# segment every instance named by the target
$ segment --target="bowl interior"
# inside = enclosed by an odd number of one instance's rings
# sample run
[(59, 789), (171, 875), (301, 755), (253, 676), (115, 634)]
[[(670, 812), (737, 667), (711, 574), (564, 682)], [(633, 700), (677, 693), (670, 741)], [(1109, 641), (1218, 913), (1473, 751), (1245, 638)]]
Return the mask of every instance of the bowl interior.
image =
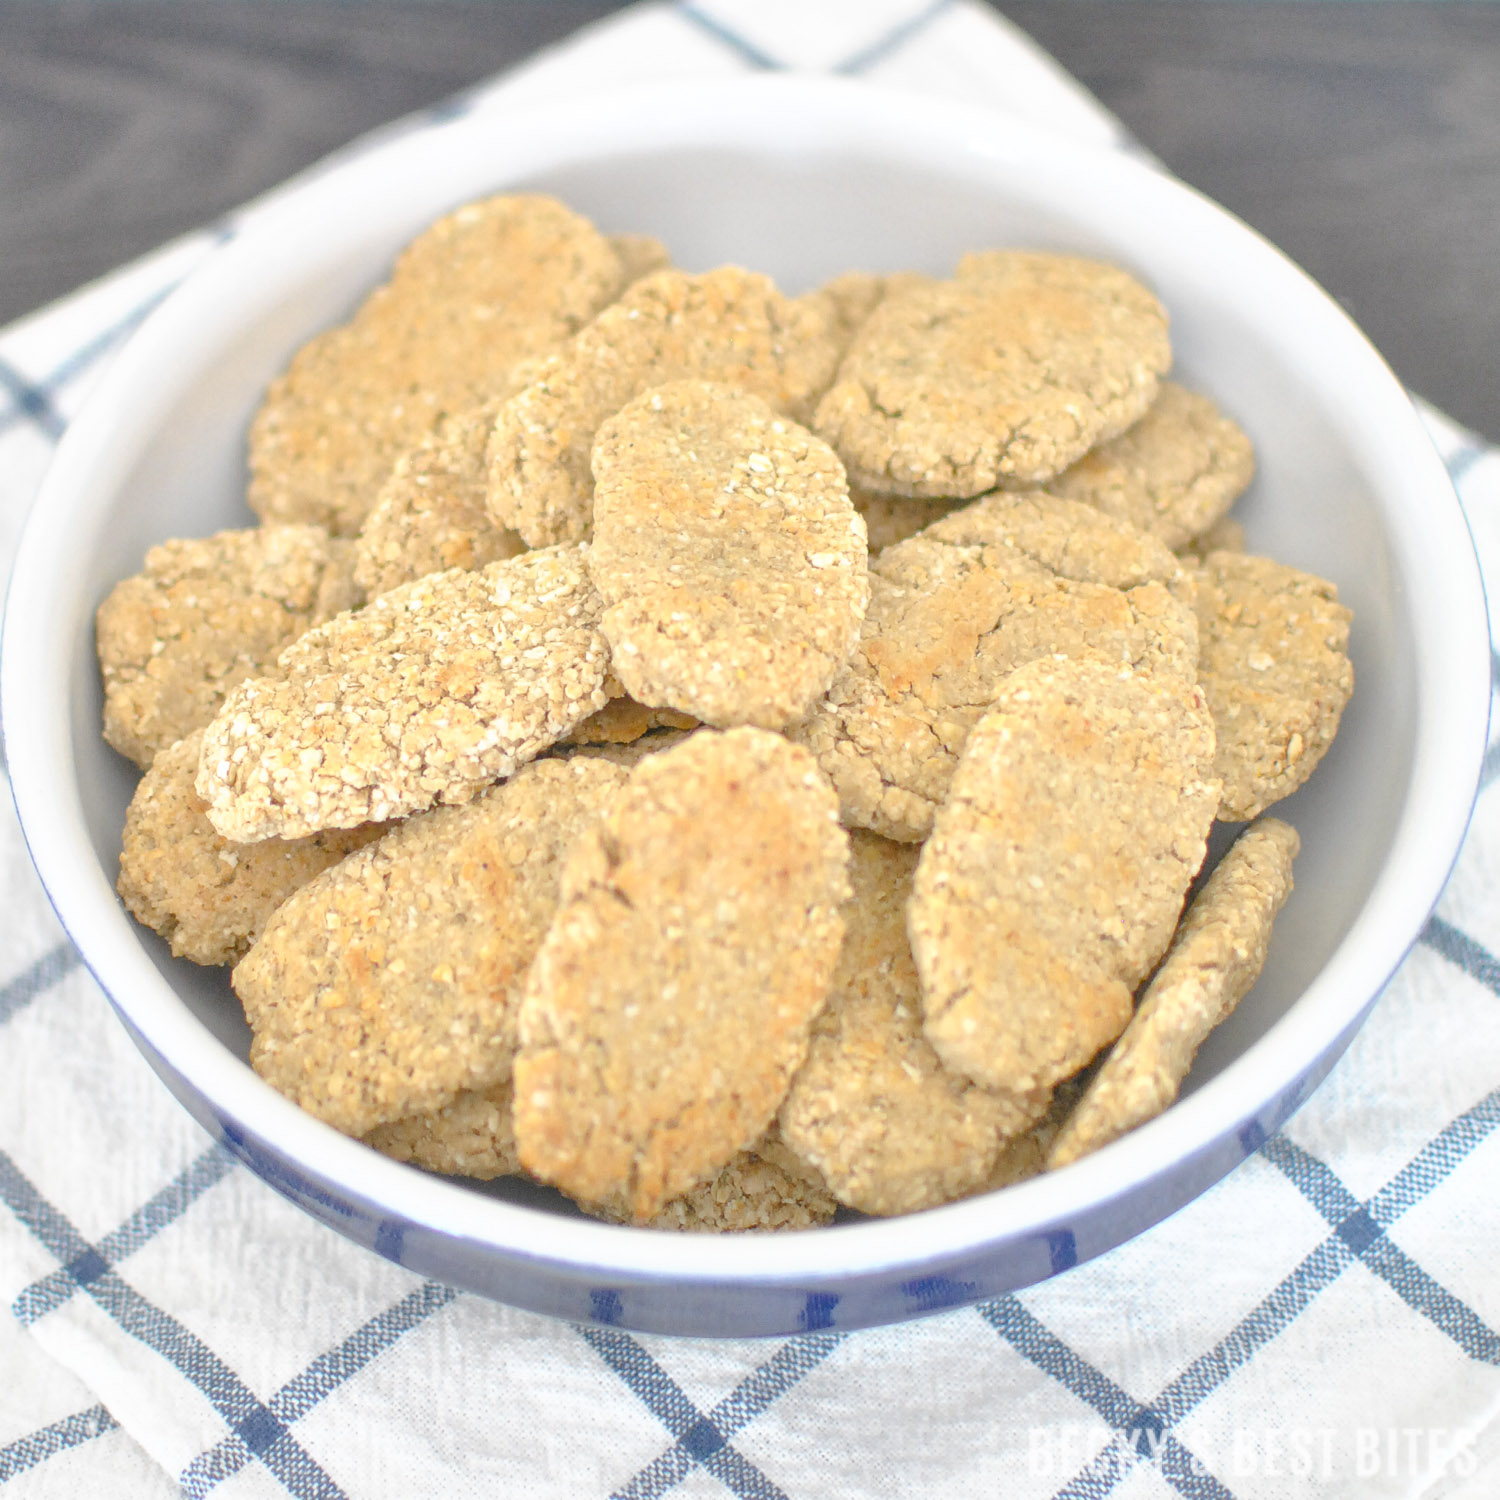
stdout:
[[(1208, 393), (1253, 436), (1259, 473), (1238, 509), (1253, 549), (1332, 579), (1352, 610), (1356, 690), (1334, 747), (1308, 787), (1278, 808), (1303, 835), (1296, 884), (1258, 987), (1203, 1050), (1185, 1092), (1202, 1091), (1256, 1049), (1333, 961), (1365, 943), (1377, 888), (1391, 911), (1402, 906), (1390, 855), (1416, 820), (1412, 800), (1427, 773), (1419, 727), (1435, 696), (1433, 622), (1417, 618), (1443, 565), (1454, 571), (1461, 606), (1473, 613), (1472, 555), (1455, 553), (1456, 513), (1442, 516), (1435, 564), (1411, 506), (1453, 503), (1440, 470), (1388, 373), (1339, 312), (1275, 252), (1202, 199), (1131, 164), (1077, 151), (996, 118), (834, 92), (828, 98), (789, 86), (771, 104), (737, 88), (712, 112), (699, 102), (657, 115), (579, 111), (544, 140), (495, 122), (467, 122), (298, 194), (224, 251), (144, 332), (134, 374), (151, 376), (149, 391), (111, 384), (74, 466), (87, 480), (72, 532), (71, 574), (59, 583), (72, 757), (60, 773), (68, 799), (76, 797), (99, 879), (112, 886), (135, 771), (102, 743), (91, 611), (156, 541), (246, 524), (244, 430), (267, 382), (308, 335), (344, 317), (385, 273), (397, 248), (444, 209), (489, 190), (548, 190), (610, 230), (657, 234), (688, 270), (734, 261), (770, 273), (786, 291), (800, 291), (846, 269), (948, 271), (964, 251), (995, 246), (1043, 247), (1105, 258), (1133, 270), (1158, 293), (1171, 315), (1177, 379)], [(181, 1001), (236, 1057), (246, 1056), (249, 1036), (224, 974), (175, 961), (149, 932), (133, 936)], [(1318, 1036), (1321, 1047), (1346, 1030), (1412, 939), (1441, 880), (1429, 874), (1409, 930), (1351, 978)], [(1277, 1059), (1234, 1107), (1263, 1102), (1316, 1061), (1303, 1054)], [(483, 1191), (571, 1213), (558, 1195), (503, 1182)], [(1143, 1175), (1171, 1159), (1171, 1147), (1140, 1157)], [(1483, 747), (1461, 753), (1460, 780)]]

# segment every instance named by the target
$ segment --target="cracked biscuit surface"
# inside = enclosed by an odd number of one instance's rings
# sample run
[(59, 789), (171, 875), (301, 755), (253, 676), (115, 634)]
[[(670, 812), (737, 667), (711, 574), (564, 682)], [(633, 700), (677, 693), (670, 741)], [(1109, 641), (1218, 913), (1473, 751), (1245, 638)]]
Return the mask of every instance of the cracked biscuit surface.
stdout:
[(355, 578), (370, 598), (428, 574), (453, 568), (472, 570), (527, 550), (517, 534), (494, 524), (485, 505), (485, 451), (498, 402), (489, 402), (442, 419), (430, 438), (400, 456), (380, 491), (356, 538)]
[(515, 1073), (517, 1138), (524, 1168), (578, 1200), (640, 1223), (709, 1177), (765, 1133), (805, 1052), (809, 1026), (826, 997), (844, 929), (839, 908), (847, 894), (848, 839), (837, 825), (835, 798), (808, 755), (772, 733), (741, 727), (724, 733), (701, 729), (675, 748), (642, 760), (603, 820), (580, 840), (566, 864), (560, 906), (525, 986)]
[(623, 787), (624, 772), (599, 759), (537, 761), (465, 807), (445, 808), (413, 818), (301, 889), (274, 914), (259, 941), (233, 971), (233, 983), (253, 1032), (251, 1066), (284, 1095), (343, 1132), (360, 1137), (380, 1125), (450, 1106), (462, 1090), (490, 1090), (510, 1077), (521, 984), (556, 908), (560, 870), (568, 851)]
[(1254, 454), (1248, 436), (1207, 397), (1165, 380), (1152, 406), (1140, 420), (1117, 437), (1099, 445), (1046, 486), (1052, 494), (1083, 502), (1157, 537), (1171, 548), (1182, 547), (1220, 521), (1254, 476)]
[(1214, 728), (1201, 691), (1188, 680), (1085, 659), (1048, 658), (1021, 667), (1005, 681), (990, 712), (974, 727), (918, 865), (907, 922), (923, 990), (926, 1036), (949, 1067), (988, 1086), (1017, 1092), (1050, 1086), (1072, 1075), (1120, 1033), (1131, 1015), (1132, 992), (1167, 947), (1191, 881), (1202, 863), (1221, 788), (1213, 776)]
[(1169, 949), (1128, 1024), (1051, 1145), (1047, 1166), (1062, 1166), (1105, 1145), (1165, 1110), (1174, 1100), (1198, 1050), (1211, 1031), (1232, 1012), (1257, 979), (1265, 962), (1275, 917), (1292, 891), (1292, 865), (1301, 845), (1296, 831), (1284, 822), (1267, 817), (1247, 828), (1218, 864), (1188, 908)]
[(1200, 679), (1213, 714), (1219, 743), (1214, 772), (1225, 782), (1220, 817), (1226, 821), (1249, 820), (1306, 782), (1332, 742), (1353, 687), (1353, 669), (1346, 652), (1351, 612), (1337, 600), (1337, 589), (1327, 581), (1264, 557), (1222, 552), (1209, 554), (1195, 574), (1201, 643)]
[(205, 734), (197, 788), (218, 831), (235, 840), (298, 836), (324, 828), (390, 819), (443, 802), (460, 803), (540, 753), (605, 705), (608, 649), (598, 626), (602, 605), (585, 571), (583, 547), (541, 549), (476, 571), (433, 574), (381, 596), (359, 613), (342, 615), (303, 637), (280, 658), (278, 680), (252, 679), (233, 694)]
[(906, 931), (906, 910), (919, 849), (857, 830), (851, 837), (851, 896), (844, 909), (846, 932), (827, 1005), (815, 1023), (808, 1053), (778, 1114), (781, 1138), (801, 1157), (817, 1168), (839, 1201), (867, 1213), (885, 1215), (913, 1212), (961, 1197), (985, 1183), (1006, 1139), (1032, 1126), (1047, 1109), (1048, 1089), (1021, 1096), (988, 1090), (947, 1069), (923, 1035), (920, 987)]
[(838, 450), (856, 487), (879, 493), (931, 497), (974, 497), (999, 485), (1026, 487), (1045, 482), (1144, 414), (1170, 361), (1165, 312), (1146, 288), (1118, 268), (1072, 257), (1020, 251), (997, 251), (967, 256), (952, 281), (912, 285), (880, 301), (853, 339), (833, 384), (818, 406), (814, 428)]
[(303, 346), (272, 384), (251, 425), (249, 504), (265, 520), (317, 522), (340, 534), (353, 535), (399, 456), (433, 431), (443, 414), (463, 411), (506, 391), (511, 368), (564, 342), (620, 292), (625, 280), (619, 255), (588, 221), (547, 196), (497, 196), (465, 205), (431, 225), (400, 253), (389, 280), (370, 294), (348, 322), (320, 334)]
[(676, 709), (723, 728), (746, 722), (775, 730), (803, 716), (850, 654), (869, 596), (864, 527), (850, 503), (841, 464), (827, 445), (750, 393), (710, 382), (682, 381), (650, 389), (603, 424), (594, 443), (594, 537), (587, 566), (606, 604), (601, 627), (611, 646), (613, 669), (630, 694), (642, 703)]
[(323, 833), (292, 841), (272, 839), (250, 844), (231, 844), (214, 830), (194, 789), (202, 730), (160, 752), (136, 790), (126, 814), (117, 891), (134, 917), (168, 940), (174, 955), (204, 965), (233, 964), (256, 940), (271, 915), (296, 889), (386, 831), (383, 824)]
[(716, 381), (748, 390), (795, 420), (804, 421), (831, 378), (839, 353), (827, 306), (815, 300), (785, 298), (767, 277), (729, 265), (697, 276), (672, 269), (652, 274), (634, 284), (502, 406), (490, 441), (488, 505), (497, 524), (515, 529), (531, 546), (587, 539), (592, 529), (593, 480), (589, 456), (600, 424), (649, 387), (683, 379)]
[(104, 738), (144, 770), (158, 753), (210, 722), (232, 689), (250, 677), (272, 674), (279, 653), (309, 628), (362, 601), (353, 576), (354, 555), (350, 545), (313, 526), (269, 526), (161, 543), (147, 553), (142, 571), (116, 585), (99, 608), (95, 629), (105, 693)]
[(872, 595), (858, 645), (824, 698), (788, 736), (811, 749), (839, 792), (844, 822), (908, 842), (924, 839), (944, 798), (968, 733), (1011, 670), (1040, 656), (1081, 653), (1192, 678), (1197, 654), (1197, 627), (1191, 606), (1178, 599), (1179, 563), (1161, 544), (1080, 504), (1042, 495), (992, 495), (950, 514), (915, 537), (887, 549), (872, 563)]

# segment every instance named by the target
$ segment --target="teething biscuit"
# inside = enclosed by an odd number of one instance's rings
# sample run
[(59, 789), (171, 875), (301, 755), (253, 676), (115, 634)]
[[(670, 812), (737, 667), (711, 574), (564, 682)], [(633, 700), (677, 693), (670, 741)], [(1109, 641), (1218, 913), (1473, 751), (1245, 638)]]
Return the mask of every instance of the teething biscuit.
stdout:
[(224, 836), (244, 841), (385, 820), (440, 803), (462, 803), (544, 750), (606, 704), (607, 646), (597, 627), (602, 605), (584, 570), (583, 548), (567, 546), (528, 553), (475, 571), (434, 574), (384, 594), (359, 613), (341, 615), (302, 638), (279, 659), (280, 680), (251, 679), (234, 693), (205, 733), (197, 790), (208, 804), (210, 820)]
[(630, 694), (642, 703), (670, 707), (721, 727), (750, 722), (774, 730), (803, 716), (848, 657), (868, 600), (865, 532), (849, 501), (841, 465), (828, 446), (745, 391), (706, 382), (682, 381), (650, 389), (603, 424), (594, 445), (595, 532), (587, 566), (606, 606), (601, 627), (611, 646), (613, 669)]
[(581, 1201), (644, 1222), (670, 1200), (698, 1185), (765, 1133), (806, 1050), (809, 1026), (826, 997), (844, 929), (838, 909), (847, 893), (848, 840), (837, 825), (835, 798), (808, 755), (768, 732), (742, 727), (723, 734), (701, 729), (675, 748), (641, 761), (608, 814), (576, 847), (564, 872), (561, 904), (528, 979), (522, 1006), (516, 1071), (516, 1131), (523, 1166)]
[(1049, 1087), (1077, 1071), (1122, 1030), (1130, 1016), (1132, 992), (1168, 945), (1190, 883), (1202, 861), (1221, 788), (1212, 775), (1213, 726), (1200, 689), (1170, 674), (1147, 674), (1091, 659), (1049, 658), (1020, 667), (1004, 682), (991, 709), (973, 729), (917, 867), (907, 923), (924, 996), (926, 1036), (948, 1067), (990, 1087), (1019, 1092)]

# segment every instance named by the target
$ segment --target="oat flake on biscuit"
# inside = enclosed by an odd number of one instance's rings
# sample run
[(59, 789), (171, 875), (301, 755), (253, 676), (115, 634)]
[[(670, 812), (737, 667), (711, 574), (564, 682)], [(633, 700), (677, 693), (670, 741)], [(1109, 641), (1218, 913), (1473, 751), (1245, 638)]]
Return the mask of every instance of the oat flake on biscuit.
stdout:
[(606, 606), (601, 627), (611, 646), (613, 669), (632, 696), (644, 704), (673, 708), (720, 727), (746, 723), (777, 730), (803, 716), (850, 654), (869, 596), (864, 525), (850, 505), (842, 467), (827, 445), (750, 393), (708, 381), (682, 381), (651, 388), (603, 424), (594, 443), (594, 537), (587, 566)]
[(462, 803), (555, 743), (607, 702), (608, 648), (597, 626), (603, 608), (585, 570), (583, 547), (538, 550), (473, 572), (449, 571), (402, 586), (304, 636), (279, 659), (280, 680), (251, 680), (233, 694), (205, 734), (197, 788), (218, 831), (241, 842), (394, 818), (441, 802)]
[(389, 280), (367, 296), (350, 321), (312, 338), (271, 385), (250, 429), (250, 506), (266, 520), (311, 521), (352, 536), (399, 456), (433, 431), (444, 414), (461, 412), (505, 391), (512, 366), (559, 346), (621, 291), (625, 277), (618, 254), (589, 222), (549, 197), (498, 196), (466, 205), (434, 223), (401, 252)]
[(827, 1006), (815, 1022), (807, 1059), (798, 1071), (778, 1115), (782, 1138), (797, 1154), (818, 1169), (839, 1201), (866, 1213), (888, 1215), (915, 1211), (959, 1198), (985, 1183), (1006, 1139), (1030, 1128), (1047, 1109), (1048, 1089), (1021, 1096), (991, 1091), (947, 1070), (923, 1035), (920, 987), (906, 932), (906, 909), (919, 849), (857, 830), (851, 837), (851, 896), (844, 909), (846, 933)]
[(1153, 535), (1175, 550), (1219, 522), (1252, 481), (1255, 456), (1248, 436), (1207, 397), (1165, 380), (1155, 401), (1140, 421), (1115, 438), (1098, 446), (1046, 486), (1051, 494), (1081, 501)]
[(174, 955), (202, 965), (233, 964), (254, 942), (272, 914), (296, 889), (385, 831), (384, 824), (327, 832), (292, 841), (273, 839), (238, 845), (221, 838), (207, 819), (205, 806), (194, 790), (202, 735), (201, 730), (160, 752), (137, 787), (126, 814), (117, 891), (134, 917), (167, 939)]
[(97, 611), (96, 634), (105, 694), (104, 738), (144, 770), (158, 753), (210, 722), (232, 689), (250, 677), (273, 674), (279, 653), (309, 628), (362, 601), (353, 577), (354, 555), (350, 545), (313, 526), (268, 526), (162, 543), (147, 552), (142, 572), (117, 584)]
[(839, 791), (844, 822), (908, 842), (924, 839), (947, 790), (966, 738), (1008, 673), (1028, 661), (1058, 653), (1090, 655), (1192, 679), (1197, 657), (1197, 627), (1191, 606), (1179, 598), (1179, 562), (1160, 543), (1083, 505), (1043, 495), (992, 495), (950, 514), (915, 537), (887, 549), (872, 563), (872, 595), (859, 642), (823, 700), (788, 736), (810, 748)]
[(1167, 947), (1188, 888), (1203, 859), (1221, 788), (1212, 773), (1214, 728), (1200, 689), (1176, 676), (1135, 672), (1089, 659), (1048, 658), (1020, 667), (1003, 684), (992, 709), (974, 728), (918, 865), (907, 924), (922, 985), (927, 1038), (949, 1067), (988, 1086), (1017, 1092), (1048, 1087), (1072, 1075), (1119, 1034), (1131, 1015), (1132, 992)]
[(1219, 742), (1215, 771), (1225, 784), (1220, 817), (1227, 821), (1249, 820), (1305, 783), (1330, 745), (1353, 687), (1353, 669), (1347, 654), (1351, 612), (1339, 602), (1333, 583), (1264, 557), (1222, 552), (1209, 554), (1195, 574), (1201, 643), (1200, 679), (1214, 717)]
[(1173, 1102), (1200, 1046), (1253, 986), (1265, 962), (1275, 917), (1292, 891), (1292, 865), (1301, 844), (1294, 828), (1270, 817), (1250, 826), (1224, 856), (1187, 910), (1171, 946), (1130, 1021), (1051, 1145), (1048, 1167), (1062, 1166), (1099, 1148), (1162, 1112)]
[(499, 402), (489, 402), (443, 419), (427, 440), (400, 456), (361, 526), (356, 542), (355, 578), (371, 598), (426, 575), (451, 568), (473, 569), (520, 554), (526, 547), (517, 534), (494, 524), (485, 505), (485, 450)]
[(644, 759), (602, 821), (581, 839), (566, 864), (559, 908), (526, 984), (515, 1073), (517, 1138), (524, 1168), (579, 1200), (640, 1222), (711, 1176), (765, 1133), (806, 1050), (809, 1026), (826, 997), (844, 930), (839, 908), (847, 894), (848, 840), (836, 822), (836, 799), (809, 756), (773, 733), (742, 727), (725, 733), (702, 729), (670, 751)]
[(410, 820), (305, 886), (275, 913), (258, 942), (233, 971), (233, 983), (253, 1032), (251, 1064), (261, 1076), (303, 1108), (350, 1135), (450, 1105), (462, 1090), (490, 1090), (510, 1077), (520, 988), (556, 907), (560, 869), (570, 848), (620, 791), (625, 773), (601, 760), (540, 761), (466, 806), (440, 809)]
[(643, 278), (603, 312), (501, 408), (490, 443), (488, 505), (497, 524), (513, 528), (532, 545), (587, 539), (591, 532), (593, 483), (589, 457), (595, 434), (604, 421), (649, 387), (681, 379), (712, 380), (751, 391), (794, 420), (804, 421), (832, 377), (839, 353), (828, 308), (817, 301), (786, 299), (764, 275), (729, 266), (698, 275), (670, 269)]
[(973, 497), (1000, 485), (1025, 488), (1051, 479), (1101, 441), (1115, 436), (1142, 416), (1155, 397), (1158, 378), (1171, 364), (1164, 311), (1150, 292), (1119, 268), (1070, 257), (1024, 252), (992, 252), (966, 257), (953, 280), (908, 288), (881, 301), (855, 336), (813, 425), (840, 453), (854, 486), (879, 493), (933, 497)]

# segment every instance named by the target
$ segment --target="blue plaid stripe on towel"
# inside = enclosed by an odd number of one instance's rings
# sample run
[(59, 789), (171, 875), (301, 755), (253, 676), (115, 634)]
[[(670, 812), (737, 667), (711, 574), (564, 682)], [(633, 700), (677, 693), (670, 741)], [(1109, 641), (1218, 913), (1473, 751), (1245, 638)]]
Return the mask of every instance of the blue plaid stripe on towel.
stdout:
[[(1437, 917), (1333, 1075), (1279, 1136), (1202, 1199), (1117, 1251), (1024, 1293), (897, 1328), (760, 1343), (675, 1341), (562, 1325), (425, 1283), (314, 1225), (215, 1148), (149, 1074), (59, 931), (30, 868), (8, 805), (0, 818), (0, 1204), (0, 1486), (16, 1496), (443, 1497), (481, 1496), (1020, 1497), (1494, 1496), (1500, 1488), (1500, 1278), (1492, 1273), (1500, 1210), (1500, 793), (1488, 790)], [(1006, 22), (964, 0), (699, 0), (637, 6), (443, 111), (499, 110), (630, 76), (726, 76), (749, 68), (830, 70), (1006, 107), (1088, 142), (1131, 149), (1117, 122)], [(187, 239), (0, 334), (0, 560), (8, 561), (21, 520), (57, 439), (111, 352), (235, 221)], [(1424, 413), (1457, 481), (1488, 570), (1500, 578), (1500, 456), (1431, 412)]]

